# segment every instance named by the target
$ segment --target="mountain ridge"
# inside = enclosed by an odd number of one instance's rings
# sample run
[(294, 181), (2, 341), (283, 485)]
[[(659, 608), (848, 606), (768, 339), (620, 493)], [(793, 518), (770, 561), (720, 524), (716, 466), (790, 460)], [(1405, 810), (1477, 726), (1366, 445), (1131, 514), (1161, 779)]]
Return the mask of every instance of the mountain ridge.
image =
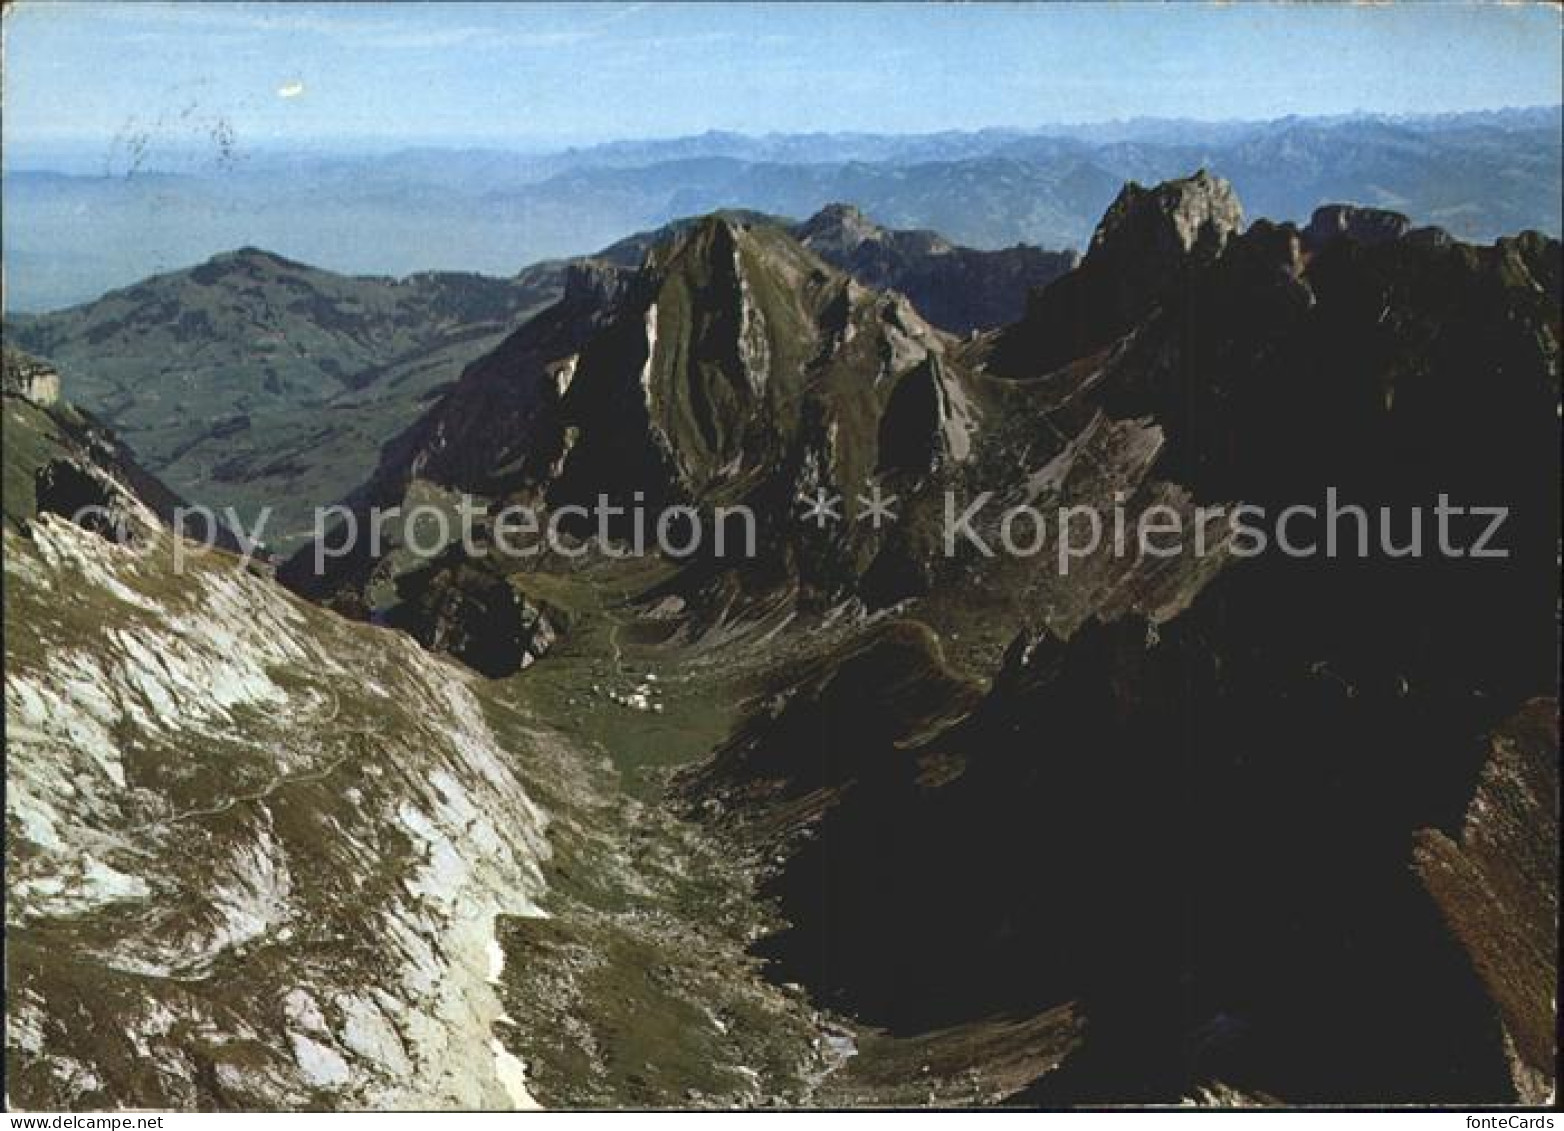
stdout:
[[(504, 280), (470, 273), (420, 272), (401, 278), (339, 276), (251, 246), (220, 254), (192, 268), (163, 274), (56, 314), (8, 317), (7, 335), (63, 367), (79, 399), (100, 413), (126, 437), (144, 461), (196, 501), (238, 508), (247, 524), (262, 504), (277, 510), (264, 535), (284, 550), (308, 533), (311, 507), (333, 504), (348, 494), (377, 450), (417, 416), (425, 403), (512, 330), (561, 296), (571, 264), (598, 260), (636, 267), (654, 241), (688, 225), (680, 221), (657, 232), (628, 236), (581, 260), (539, 262)], [(1019, 316), (1027, 290), (1069, 269), (1071, 257), (1026, 247), (984, 253), (862, 223), (857, 243), (834, 243), (842, 263), (878, 285), (899, 285), (934, 308), (959, 333)], [(827, 211), (807, 222), (815, 239), (832, 239)], [(750, 213), (753, 221), (790, 228), (793, 221)]]
[[(1032, 292), (1016, 322), (963, 337), (934, 327), (905, 295), (864, 285), (797, 237), (839, 253), (885, 242), (845, 208), (803, 233), (742, 212), (708, 215), (605, 259), (566, 265), (560, 297), (472, 364), (390, 443), (352, 505), (454, 508), (463, 491), (481, 496), (475, 540), (415, 552), (404, 526), (314, 569), (306, 546), (279, 576), (342, 617), (284, 595), (266, 578), (198, 570), (181, 580), (49, 509), (6, 526), (7, 706), (22, 719), (9, 869), (24, 876), (10, 929), (24, 963), (10, 1015), (20, 1086), (49, 1102), (349, 1106), (391, 1102), (804, 1106), (1509, 1103), (1551, 1091), (1556, 972), (1542, 959), (1558, 888), (1537, 836), (1556, 823), (1560, 352), (1560, 242), (1531, 232), (1476, 246), (1388, 211), (1329, 205), (1304, 224), (1246, 217), (1231, 183), (1207, 170), (1119, 188), (1078, 265)], [(496, 538), (502, 507), (528, 504), (551, 519), (598, 496), (706, 517), (739, 503), (757, 516), (754, 553), (696, 548), (637, 556), (633, 524), (570, 523), (557, 550), (516, 559)], [(1211, 505), (1278, 515), (1322, 503), (1365, 507), (1359, 553), (1245, 552)], [(1446, 503), (1505, 506), (1501, 558), (1404, 553), (1374, 534), (1368, 507), (1397, 517)], [(58, 394), (45, 373), (21, 365), (6, 374), (7, 507), (59, 482), (48, 446), (11, 443)], [(1013, 515), (1118, 512), (1142, 537), (1071, 552), (1062, 518), (1015, 551)], [(180, 1071), (153, 1079), (100, 1019), (149, 996), (202, 1034), (136, 1014), (131, 1033)], [(1140, 524), (1155, 513), (1197, 536), (1154, 553)], [(966, 537), (945, 540), (949, 499), (976, 500)], [(886, 525), (851, 505), (881, 488), (897, 505)], [(822, 496), (842, 504), (838, 520), (800, 506)]]

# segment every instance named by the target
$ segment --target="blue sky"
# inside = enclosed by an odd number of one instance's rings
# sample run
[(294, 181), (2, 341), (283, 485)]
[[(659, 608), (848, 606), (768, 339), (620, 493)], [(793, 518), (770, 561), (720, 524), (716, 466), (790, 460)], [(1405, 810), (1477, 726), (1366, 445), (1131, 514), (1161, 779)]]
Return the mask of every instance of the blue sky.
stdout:
[(1549, 5), (1062, 5), (750, 4), (435, 5), (99, 4), (22, 0), (5, 15), (4, 126), (8, 142), (105, 141), (130, 129), (171, 135), (229, 126), (240, 144), (290, 145), (355, 139), (373, 144), (488, 143), (530, 147), (729, 129), (748, 132), (830, 130), (907, 132), (1098, 121), (1139, 116), (1250, 119), (1302, 114), (1434, 112), (1560, 102), (1560, 9)]

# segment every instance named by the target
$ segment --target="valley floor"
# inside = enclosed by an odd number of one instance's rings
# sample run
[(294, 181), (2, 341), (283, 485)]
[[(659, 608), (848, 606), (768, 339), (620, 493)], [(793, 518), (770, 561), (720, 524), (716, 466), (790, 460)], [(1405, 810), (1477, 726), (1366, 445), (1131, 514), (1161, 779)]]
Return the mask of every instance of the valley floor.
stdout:
[[(673, 623), (629, 611), (648, 577), (533, 577), (571, 618), (571, 629), (545, 658), (509, 679), (483, 680), (392, 631), (353, 623), (300, 602), (214, 553), (179, 578), (165, 574), (155, 552), (116, 545), (52, 516), (38, 516), (26, 537), (7, 531), (8, 895), (8, 1100), (20, 1108), (783, 1106), (995, 1102), (1050, 1068), (1074, 1040), (1069, 1009), (897, 1040), (821, 1009), (804, 987), (772, 978), (751, 947), (781, 925), (758, 889), (769, 863), (723, 838), (669, 791), (673, 777), (727, 740), (763, 667), (782, 661), (796, 639), (781, 614), (691, 639), (666, 639)], [(818, 640), (853, 631), (845, 620)]]
[[(777, 982), (751, 950), (758, 939), (784, 926), (757, 890), (770, 862), (741, 850), (669, 795), (670, 783), (729, 737), (761, 676), (800, 647), (784, 614), (730, 627), (695, 641), (672, 636), (672, 623), (636, 614), (625, 601), (646, 578), (609, 575), (586, 580), (555, 579), (549, 598), (570, 612), (571, 630), (554, 650), (519, 675), (489, 684), (482, 694), (493, 727), (527, 752), (534, 794), (552, 815), (547, 918), (507, 918), (499, 929), (507, 958), (501, 993), (509, 1016), (529, 1021), (500, 1028), (505, 1042), (528, 1065), (529, 1087), (544, 1106), (820, 1106), (994, 1103), (1018, 1091), (1055, 1065), (1074, 1042), (1077, 1027), (1068, 1006), (1033, 1018), (998, 1018), (904, 1041), (818, 1007), (802, 985)], [(844, 623), (811, 639), (811, 648), (863, 629)]]

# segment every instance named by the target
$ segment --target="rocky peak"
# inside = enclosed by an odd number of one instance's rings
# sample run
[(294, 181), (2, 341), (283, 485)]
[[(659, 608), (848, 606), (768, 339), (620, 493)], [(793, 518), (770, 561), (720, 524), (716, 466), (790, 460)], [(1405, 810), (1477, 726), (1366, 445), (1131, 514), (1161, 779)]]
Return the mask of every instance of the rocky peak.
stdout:
[(656, 269), (671, 269), (715, 256), (721, 259), (729, 256), (739, 243), (745, 226), (721, 213), (713, 213), (701, 218), (671, 238), (656, 245), (647, 257), (647, 266)]
[(711, 215), (651, 250), (634, 284), (634, 296), (615, 313), (613, 328), (583, 351), (581, 367), (563, 409), (567, 420), (581, 429), (582, 439), (565, 468), (563, 490), (615, 491), (647, 478), (678, 483), (676, 492), (694, 494), (756, 444), (775, 429), (774, 409), (786, 417), (795, 412), (800, 363), (812, 352), (819, 333), (799, 296), (827, 277), (828, 269), (776, 229), (751, 227), (723, 215)]
[[(792, 229), (793, 236), (811, 250), (834, 264), (855, 274), (867, 271), (873, 277), (876, 267), (904, 272), (914, 268), (916, 261), (959, 251), (957, 247), (935, 232), (926, 230), (892, 230), (877, 224), (855, 206), (840, 203), (828, 205), (808, 220)], [(871, 278), (871, 285), (881, 285), (887, 281)]]
[(1338, 238), (1345, 238), (1368, 246), (1394, 241), (1406, 235), (1413, 228), (1408, 217), (1398, 212), (1345, 204), (1329, 204), (1316, 209), (1303, 234), (1306, 243), (1312, 248), (1318, 248)]
[(1197, 250), (1219, 252), (1231, 236), (1240, 232), (1244, 225), (1243, 209), (1230, 183), (1202, 169), (1190, 177), (1168, 181), (1148, 189), (1135, 182), (1127, 183), (1097, 226), (1086, 258), (1157, 255), (1184, 255)]
[(1230, 183), (1201, 169), (1191, 176), (1147, 188), (1129, 181), (1103, 216), (1080, 267), (1029, 295), (1026, 318), (1000, 335), (992, 360), (997, 371), (1014, 374), (1043, 372), (1073, 356), (1080, 357), (1120, 337), (1181, 285), (1193, 266), (1215, 260), (1244, 229), (1243, 209)]
[(879, 424), (879, 470), (921, 473), (947, 463), (962, 463), (970, 457), (978, 424), (976, 409), (964, 387), (936, 353), (931, 353), (897, 384), (887, 403)]

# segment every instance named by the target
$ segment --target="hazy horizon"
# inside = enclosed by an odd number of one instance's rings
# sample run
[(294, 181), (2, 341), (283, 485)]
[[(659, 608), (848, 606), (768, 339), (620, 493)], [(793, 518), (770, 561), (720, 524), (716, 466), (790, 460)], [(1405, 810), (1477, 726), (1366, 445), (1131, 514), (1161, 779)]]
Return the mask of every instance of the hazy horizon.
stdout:
[(4, 115), (8, 147), (105, 143), (131, 135), (147, 148), (184, 145), (217, 132), (233, 147), (452, 145), (547, 150), (627, 139), (659, 140), (719, 131), (748, 134), (847, 133), (906, 135), (959, 131), (1108, 125), (1141, 119), (1252, 123), (1294, 116), (1443, 114), (1560, 104), (1560, 13), (1554, 6), (1455, 4), (1424, 8), (1356, 5), (1122, 6), (886, 4), (862, 5), (432, 5), (100, 4), (20, 4), (6, 11)]
[[(728, 137), (752, 140), (881, 138), (906, 141), (947, 136), (1007, 135), (1042, 138), (1090, 138), (1095, 134), (1180, 127), (1237, 130), (1270, 126), (1286, 122), (1314, 123), (1375, 122), (1415, 125), (1445, 120), (1505, 115), (1564, 113), (1564, 102), (1488, 106), (1458, 111), (1392, 113), (1364, 111), (1335, 114), (1291, 114), (1268, 118), (1235, 117), (1207, 118), (1143, 115), (1098, 121), (1051, 121), (1031, 123), (997, 123), (969, 128), (940, 130), (755, 130), (711, 128), (692, 132), (611, 136), (586, 140), (532, 138), (511, 140), (489, 137), (352, 137), (302, 138), (254, 143), (249, 151), (265, 157), (390, 157), (412, 153), (488, 153), (511, 156), (556, 156), (573, 152)], [(105, 149), (115, 138), (37, 138), (8, 141), (5, 167), (26, 172), (74, 172), (78, 170), (31, 162), (63, 161), (72, 165), (92, 164), (95, 171), (101, 171)], [(139, 171), (178, 172), (210, 154), (210, 141), (187, 141), (163, 146)], [(155, 163), (158, 157), (173, 158), (166, 167)]]

